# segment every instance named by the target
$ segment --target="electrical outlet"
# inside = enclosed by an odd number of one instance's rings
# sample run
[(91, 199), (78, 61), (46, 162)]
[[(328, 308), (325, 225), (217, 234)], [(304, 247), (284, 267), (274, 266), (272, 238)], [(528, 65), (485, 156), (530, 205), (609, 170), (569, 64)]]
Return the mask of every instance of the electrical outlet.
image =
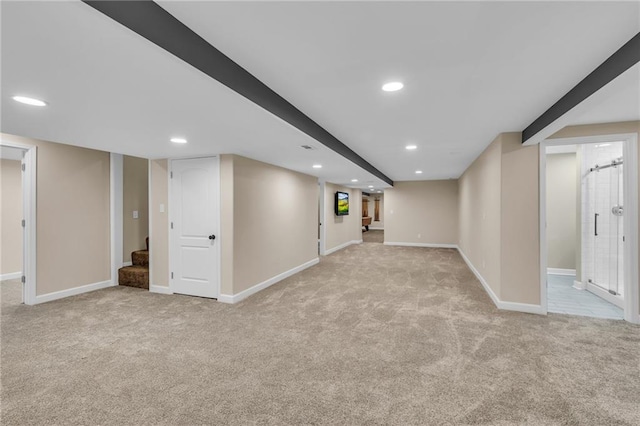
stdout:
[(418, 239), (422, 238), (421, 237), (421, 235), (419, 232), (417, 235)]
[(139, 212), (136, 210), (134, 210), (133, 213), (133, 219), (138, 219), (139, 217)]

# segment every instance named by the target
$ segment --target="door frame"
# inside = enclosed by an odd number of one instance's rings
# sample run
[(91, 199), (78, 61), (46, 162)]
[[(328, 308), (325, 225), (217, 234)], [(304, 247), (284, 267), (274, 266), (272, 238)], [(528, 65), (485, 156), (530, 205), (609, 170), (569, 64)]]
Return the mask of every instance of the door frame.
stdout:
[(629, 243), (624, 247), (623, 259), (624, 265), (624, 319), (629, 322), (640, 325), (640, 289), (638, 263), (638, 133), (624, 133), (593, 136), (547, 139), (539, 144), (539, 214), (540, 222), (539, 226), (540, 234), (540, 295), (541, 305), (545, 315), (548, 307), (547, 292), (547, 248), (546, 225), (546, 147), (562, 145), (579, 145), (622, 141), (625, 166), (623, 170), (625, 212), (624, 219), (625, 241)]
[(175, 286), (173, 277), (171, 276), (176, 261), (175, 250), (175, 239), (171, 225), (174, 219), (175, 205), (176, 201), (173, 194), (172, 187), (173, 162), (183, 160), (191, 160), (209, 158), (214, 160), (216, 164), (218, 173), (218, 184), (216, 189), (217, 193), (217, 204), (218, 208), (217, 217), (217, 223), (218, 235), (216, 235), (219, 247), (217, 253), (218, 270), (217, 273), (217, 296), (216, 300), (220, 302), (221, 294), (222, 266), (221, 260), (224, 237), (221, 227), (221, 214), (222, 210), (221, 197), (221, 178), (220, 155), (206, 155), (202, 156), (178, 157), (168, 159), (168, 171), (167, 175), (168, 183), (167, 187), (168, 191), (168, 237), (169, 251), (168, 249), (169, 258), (168, 265), (169, 269), (168, 273), (170, 293), (175, 293)]
[(0, 139), (0, 145), (3, 146), (21, 149), (25, 151), (22, 162), (26, 166), (22, 176), (23, 217), (25, 221), (23, 233), (23, 257), (22, 261), (23, 265), (22, 276), (26, 278), (23, 287), (23, 303), (27, 305), (36, 305), (37, 283), (37, 198), (37, 146), (24, 144), (4, 139)]

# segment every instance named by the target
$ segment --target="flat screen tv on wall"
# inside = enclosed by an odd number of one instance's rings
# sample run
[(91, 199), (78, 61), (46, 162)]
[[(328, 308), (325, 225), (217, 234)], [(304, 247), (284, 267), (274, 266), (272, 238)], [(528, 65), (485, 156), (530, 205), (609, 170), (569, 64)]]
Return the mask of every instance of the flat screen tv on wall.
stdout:
[(335, 197), (335, 215), (339, 216), (349, 215), (349, 194), (344, 192), (336, 192)]

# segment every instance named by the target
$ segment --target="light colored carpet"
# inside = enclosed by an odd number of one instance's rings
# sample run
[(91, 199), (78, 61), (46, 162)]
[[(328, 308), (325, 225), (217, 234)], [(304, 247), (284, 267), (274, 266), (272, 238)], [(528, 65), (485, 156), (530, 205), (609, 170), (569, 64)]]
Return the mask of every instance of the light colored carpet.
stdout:
[(558, 315), (540, 316), (498, 311), (455, 250), (383, 246), (377, 243), (351, 246), (323, 259), (321, 263), (233, 306), (199, 298), (159, 295), (135, 288), (116, 287), (33, 307), (9, 303), (18, 287), (2, 284), (2, 425), (98, 425), (297, 424), (562, 425), (640, 425), (640, 328), (620, 321)]
[(382, 230), (368, 230), (370, 231), (363, 232), (363, 242), (368, 243), (383, 243), (384, 241), (384, 231)]

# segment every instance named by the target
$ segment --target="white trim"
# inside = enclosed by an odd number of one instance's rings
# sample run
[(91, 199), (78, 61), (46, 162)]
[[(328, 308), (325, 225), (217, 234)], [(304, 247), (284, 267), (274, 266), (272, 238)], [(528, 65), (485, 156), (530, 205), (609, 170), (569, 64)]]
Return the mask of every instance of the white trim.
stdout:
[(546, 309), (541, 305), (526, 304), (522, 303), (501, 301), (491, 288), (486, 281), (475, 267), (460, 248), (456, 246), (456, 248), (467, 265), (482, 285), (497, 308), (501, 310), (505, 310), (535, 314), (546, 315)]
[(25, 166), (25, 171), (22, 176), (23, 214), (25, 221), (25, 225), (23, 233), (23, 273), (25, 277), (25, 283), (23, 286), (23, 303), (27, 305), (33, 305), (36, 303), (37, 281), (37, 252), (36, 248), (37, 234), (37, 146), (24, 144), (7, 140), (0, 139), (0, 145), (21, 149), (25, 151), (22, 162)]
[[(152, 160), (148, 160), (148, 174), (147, 178), (148, 182), (148, 207), (148, 230), (147, 234), (149, 237), (149, 283), (153, 282), (153, 270), (151, 262), (151, 254), (152, 232), (152, 219), (155, 212), (154, 207), (153, 209), (154, 204), (152, 194)], [(151, 292), (153, 292), (152, 287), (153, 287), (150, 283), (149, 290)]]
[(540, 261), (539, 269), (540, 277), (540, 287), (539, 289), (541, 306), (548, 311), (547, 286), (548, 286), (547, 267), (548, 253), (547, 242), (546, 209), (547, 211), (546, 200), (546, 148), (547, 144), (543, 142), (538, 145), (539, 155), (539, 186), (538, 190), (539, 216), (539, 239)]
[(73, 288), (37, 296), (36, 299), (36, 304), (38, 304), (60, 299), (85, 293), (109, 287), (113, 285), (111, 280), (94, 283)]
[(576, 276), (576, 270), (574, 269), (551, 268), (550, 268), (547, 268), (547, 274), (556, 275)]
[(323, 180), (319, 180), (319, 202), (320, 218), (319, 216), (320, 224), (320, 234), (319, 255), (324, 256), (328, 254), (326, 251), (326, 205), (325, 200), (326, 182)]
[(580, 290), (584, 290), (586, 289), (586, 285), (582, 282), (580, 281), (574, 280), (573, 286), (571, 286), (575, 289)]
[(164, 294), (173, 294), (173, 293), (170, 288), (166, 286), (154, 285), (150, 285), (149, 287), (149, 291), (153, 293)]
[(429, 243), (422, 243), (400, 242), (386, 242), (385, 240), (384, 245), (395, 246), (415, 247), (438, 248), (451, 248), (456, 249), (459, 247), (455, 244), (451, 244)]
[(110, 223), (111, 265), (111, 279), (115, 286), (118, 282), (118, 271), (122, 266), (126, 266), (123, 262), (123, 249), (124, 245), (123, 238), (124, 231), (123, 230), (123, 174), (124, 160), (122, 154), (110, 153)]
[(22, 274), (21, 270), (17, 272), (2, 274), (0, 276), (0, 281), (8, 280), (17, 279), (21, 278)]
[(623, 225), (625, 236), (631, 236), (625, 239), (623, 258), (624, 278), (624, 312), (625, 320), (632, 323), (640, 324), (640, 280), (638, 267), (639, 247), (639, 236), (638, 223), (639, 219), (638, 192), (638, 148), (638, 134), (631, 134), (623, 146), (623, 155), (626, 165), (623, 169), (625, 213)]
[(124, 262), (122, 263), (122, 267), (126, 267), (134, 265), (132, 263), (132, 261), (127, 261), (129, 262)]
[(363, 241), (362, 239), (360, 240), (356, 240), (348, 241), (344, 243), (330, 249), (325, 250), (325, 256), (334, 253), (351, 245), (357, 244), (361, 244)]
[(624, 309), (624, 301), (622, 297), (613, 295), (607, 291), (591, 283), (587, 282), (586, 286), (586, 290), (601, 298), (610, 303), (613, 304), (622, 309)]
[(273, 277), (251, 287), (241, 292), (234, 295), (230, 295), (220, 294), (218, 298), (218, 302), (233, 304), (237, 303), (256, 293), (277, 283), (293, 275), (319, 263), (319, 258), (316, 258), (309, 261)]
[(539, 192), (540, 196), (539, 200), (540, 234), (541, 302), (542, 306), (547, 307), (547, 293), (546, 276), (543, 272), (547, 270), (546, 208), (546, 146), (583, 144), (624, 141), (623, 155), (626, 164), (623, 169), (625, 210), (624, 219), (624, 227), (626, 239), (623, 256), (624, 272), (624, 320), (633, 323), (640, 324), (640, 288), (638, 266), (638, 214), (638, 133), (625, 133), (623, 134), (614, 134), (552, 139), (548, 139), (539, 143), (539, 171), (540, 181)]
[(384, 230), (384, 228), (382, 227), (375, 227), (369, 226), (369, 230)]

